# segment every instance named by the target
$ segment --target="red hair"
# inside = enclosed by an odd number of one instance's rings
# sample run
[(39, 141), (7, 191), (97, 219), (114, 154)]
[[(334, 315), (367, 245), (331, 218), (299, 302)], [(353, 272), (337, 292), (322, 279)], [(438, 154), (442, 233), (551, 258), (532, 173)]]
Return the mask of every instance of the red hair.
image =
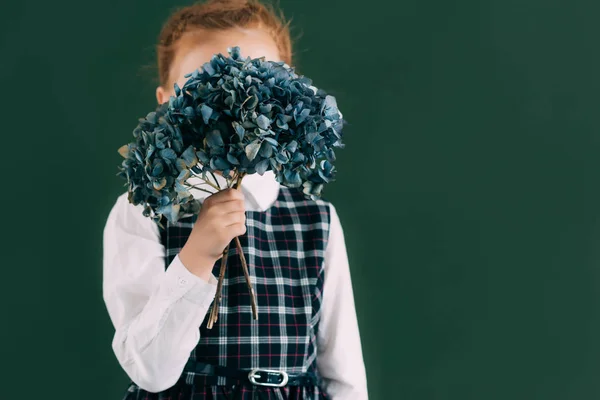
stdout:
[(289, 22), (286, 22), (281, 12), (276, 11), (274, 7), (264, 4), (257, 0), (211, 0), (201, 3), (197, 3), (183, 8), (172, 14), (164, 24), (160, 33), (157, 48), (158, 65), (160, 85), (164, 87), (168, 86), (170, 82), (170, 72), (178, 47), (184, 34), (198, 30), (218, 31), (234, 28), (257, 28), (266, 31), (274, 41), (281, 57), (288, 65), (292, 65), (292, 58), (291, 39), (289, 29)]

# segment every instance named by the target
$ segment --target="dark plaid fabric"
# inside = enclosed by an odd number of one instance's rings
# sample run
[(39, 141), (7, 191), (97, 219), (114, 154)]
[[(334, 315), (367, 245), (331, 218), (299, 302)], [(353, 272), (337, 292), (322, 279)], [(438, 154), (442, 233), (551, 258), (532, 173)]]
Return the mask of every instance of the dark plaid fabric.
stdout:
[[(263, 212), (247, 212), (247, 233), (240, 238), (247, 259), (258, 307), (258, 322), (252, 319), (250, 300), (240, 261), (233, 242), (230, 250), (218, 320), (211, 331), (206, 328), (207, 317), (200, 327), (200, 341), (190, 356), (191, 360), (248, 370), (254, 368), (284, 370), (290, 373), (311, 372), (318, 376), (316, 365), (316, 336), (318, 332), (324, 273), (323, 264), (329, 230), (330, 216), (328, 202), (309, 200), (298, 190), (281, 187), (278, 198), (271, 208)], [(125, 399), (163, 400), (280, 399), (327, 399), (326, 395), (319, 386), (305, 387), (268, 388), (235, 381), (228, 378), (219, 378), (218, 385), (208, 385), (201, 376), (185, 372), (173, 388), (157, 394), (149, 393), (131, 383)], [(195, 215), (173, 224), (167, 223), (161, 233), (166, 252), (167, 267), (186, 242), (195, 221)], [(219, 276), (220, 260), (214, 266), (213, 274)]]

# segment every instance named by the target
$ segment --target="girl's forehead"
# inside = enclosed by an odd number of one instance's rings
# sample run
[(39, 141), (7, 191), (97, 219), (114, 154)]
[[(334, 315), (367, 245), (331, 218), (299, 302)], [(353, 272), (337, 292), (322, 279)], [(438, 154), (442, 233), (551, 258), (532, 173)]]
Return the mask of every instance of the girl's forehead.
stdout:
[(188, 33), (181, 38), (178, 44), (175, 58), (171, 67), (171, 77), (179, 84), (181, 79), (185, 80), (184, 75), (197, 69), (210, 60), (213, 55), (219, 53), (227, 55), (227, 49), (236, 46), (240, 47), (242, 56), (254, 58), (263, 57), (271, 61), (282, 61), (276, 44), (272, 37), (262, 29), (253, 28), (249, 29), (237, 28), (224, 31), (197, 31)]

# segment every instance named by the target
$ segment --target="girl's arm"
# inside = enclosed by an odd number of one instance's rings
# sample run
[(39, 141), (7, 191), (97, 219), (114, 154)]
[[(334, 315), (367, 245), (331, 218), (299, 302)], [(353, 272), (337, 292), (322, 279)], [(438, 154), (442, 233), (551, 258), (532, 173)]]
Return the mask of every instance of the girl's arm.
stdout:
[(191, 352), (198, 343), (200, 326), (214, 297), (216, 282), (213, 275), (206, 281), (188, 271), (177, 255), (165, 272), (165, 249), (161, 243), (158, 228), (153, 220), (142, 215), (142, 207), (129, 204), (126, 193), (119, 197), (109, 215), (104, 231), (103, 266), (103, 297), (116, 332), (112, 343), (112, 347), (119, 363), (134, 383), (150, 392), (158, 392), (173, 386), (181, 374)]
[(329, 239), (325, 255), (324, 278), (323, 294), (317, 344), (318, 348), (317, 363), (320, 374), (324, 380), (324, 388), (332, 400), (364, 400), (368, 399), (366, 376), (356, 315), (349, 267), (342, 227), (334, 206), (330, 205), (331, 214)]

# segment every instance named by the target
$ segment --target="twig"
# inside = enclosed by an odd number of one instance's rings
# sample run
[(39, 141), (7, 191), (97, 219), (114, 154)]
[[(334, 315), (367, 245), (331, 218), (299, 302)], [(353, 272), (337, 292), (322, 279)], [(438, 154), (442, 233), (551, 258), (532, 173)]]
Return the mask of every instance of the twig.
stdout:
[(212, 171), (209, 171), (219, 190), (221, 190), (221, 187), (216, 177)]
[(191, 189), (194, 189), (199, 190), (205, 192), (209, 194), (214, 194), (214, 193), (208, 190), (192, 185), (186, 183), (185, 186)]
[(230, 178), (230, 182), (229, 186), (231, 187), (232, 186), (236, 189), (238, 188), (237, 183), (239, 175), (238, 171), (237, 173), (236, 171), (233, 176), (233, 177)]
[(225, 272), (227, 263), (228, 253), (230, 247), (231, 246), (227, 245), (223, 252), (222, 257), (219, 276), (218, 283), (216, 291), (212, 309), (207, 324), (207, 328), (212, 330), (213, 324), (217, 322), (218, 316), (218, 311), (221, 298), (222, 294), (222, 289)]
[(203, 182), (204, 183), (212, 187), (216, 190), (220, 190), (220, 187), (219, 187), (213, 183), (206, 179), (204, 177), (193, 172), (192, 171), (192, 175), (202, 180)]
[[(251, 282), (248, 268), (243, 249), (240, 242), (239, 237), (235, 237), (236, 247), (241, 260), (242, 267), (245, 277), (251, 300), (252, 311), (253, 317), (256, 321), (258, 319), (257, 308), (256, 300), (253, 288)], [(237, 189), (241, 186), (242, 180), (245, 174), (239, 173), (236, 177), (236, 182), (234, 188)]]
[[(230, 245), (229, 243), (223, 252), (218, 282), (212, 309), (207, 322), (207, 328), (211, 330), (218, 318), (219, 307), (222, 294), (222, 288)], [(256, 321), (258, 319), (257, 306), (255, 294), (252, 286), (247, 263), (239, 237), (235, 237), (236, 248), (241, 260), (242, 267), (251, 299), (251, 304), (253, 317)], [(246, 175), (242, 173), (237, 173), (234, 177), (235, 182), (232, 186), (236, 189), (240, 188), (243, 177)], [(231, 184), (228, 179), (228, 186), (231, 187)]]
[(234, 188), (238, 190), (241, 185), (243, 177), (247, 174), (244, 173), (237, 173), (235, 176), (235, 181)]
[(243, 249), (240, 242), (239, 237), (236, 237), (235, 240), (237, 250), (241, 260), (242, 267), (245, 277), (250, 296), (253, 317), (256, 321), (258, 319), (257, 308), (256, 300), (254, 291), (251, 282), (249, 274), (248, 268)]

